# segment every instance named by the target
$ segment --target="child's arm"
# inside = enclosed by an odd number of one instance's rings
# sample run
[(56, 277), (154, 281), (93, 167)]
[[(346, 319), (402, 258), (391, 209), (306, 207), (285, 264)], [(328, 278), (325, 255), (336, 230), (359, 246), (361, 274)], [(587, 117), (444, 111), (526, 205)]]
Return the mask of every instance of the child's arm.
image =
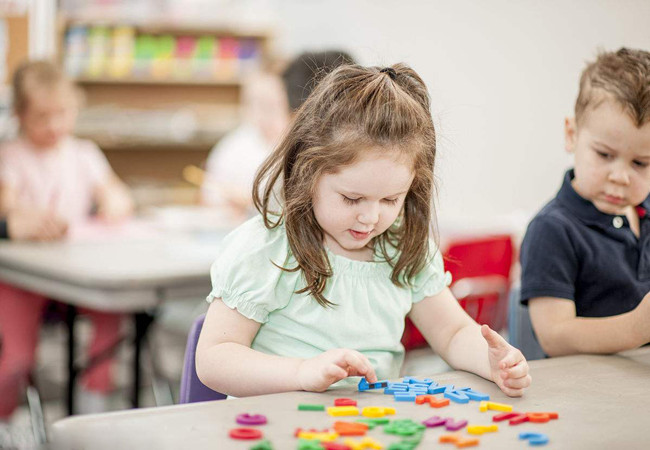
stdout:
[(50, 241), (60, 239), (66, 234), (68, 228), (68, 224), (50, 212), (27, 207), (19, 207), (16, 200), (17, 196), (15, 190), (4, 184), (0, 183), (0, 215), (6, 218), (7, 229), (8, 237), (13, 240), (21, 240)]
[(235, 396), (247, 396), (301, 390), (320, 392), (326, 390), (333, 383), (349, 376), (365, 376), (371, 383), (377, 380), (371, 364), (365, 356), (356, 351), (348, 349), (335, 349), (327, 351), (316, 357), (308, 359), (293, 358), (270, 355), (251, 349), (250, 346), (260, 327), (259, 323), (245, 317), (235, 310), (229, 308), (219, 299), (215, 299), (209, 307), (197, 347), (196, 358), (197, 375), (205, 385), (216, 391)]
[(650, 342), (650, 294), (647, 294), (635, 309), (626, 313), (614, 316), (598, 318), (584, 317), (577, 317), (574, 301), (557, 298), (534, 298), (529, 300), (529, 311), (533, 327), (543, 349), (548, 356), (558, 356), (579, 353), (614, 353), (638, 347)]
[(11, 210), (16, 208), (16, 202), (17, 196), (14, 188), (4, 183), (0, 182), (0, 214), (6, 216)]
[(433, 297), (428, 297), (414, 305), (409, 316), (434, 350), (454, 368), (471, 372), (494, 382), (509, 396), (521, 396), (531, 381), (527, 362), (521, 352), (507, 343), (501, 336), (486, 325), (480, 326), (467, 315), (449, 289), (445, 289)]
[(111, 171), (105, 182), (98, 186), (95, 192), (95, 197), (98, 208), (98, 216), (111, 222), (118, 221), (132, 215), (134, 208), (134, 204), (128, 187), (119, 179), (115, 173)]
[(51, 241), (60, 239), (66, 234), (68, 227), (67, 223), (50, 213), (36, 210), (24, 209), (14, 209), (7, 214), (7, 231), (9, 239), (16, 240)]

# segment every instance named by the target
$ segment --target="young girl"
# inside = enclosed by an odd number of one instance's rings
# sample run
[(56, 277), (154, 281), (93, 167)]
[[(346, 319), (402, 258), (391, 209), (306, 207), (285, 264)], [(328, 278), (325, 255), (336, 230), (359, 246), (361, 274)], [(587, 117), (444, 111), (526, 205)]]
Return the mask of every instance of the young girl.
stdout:
[[(57, 224), (57, 228), (40, 226), (31, 236), (36, 240), (52, 240), (60, 238), (67, 228), (87, 219), (95, 206), (100, 217), (109, 220), (118, 220), (130, 214), (133, 206), (128, 190), (112, 171), (104, 156), (94, 143), (72, 138), (77, 109), (75, 88), (57, 67), (48, 62), (31, 62), (20, 67), (14, 75), (14, 109), (20, 124), (20, 135), (15, 141), (4, 144), (0, 151), (0, 216), (22, 209), (35, 211), (32, 217), (35, 222), (45, 215)], [(0, 360), (0, 418), (8, 417), (16, 406), (22, 391), (21, 387), (33, 365), (41, 316), (46, 299), (41, 295), (0, 283), (0, 329), (4, 340)], [(88, 311), (95, 330), (90, 352), (96, 354), (113, 344), (119, 336), (119, 315)], [(101, 400), (111, 388), (110, 360), (105, 360), (86, 373), (83, 379), (84, 388), (96, 395), (86, 395), (91, 401), (90, 410), (101, 409)]]
[(207, 300), (211, 302), (197, 348), (197, 372), (203, 383), (217, 391), (238, 397), (294, 390), (322, 391), (349, 376), (364, 376), (370, 381), (398, 377), (404, 354), (400, 341), (407, 313), (436, 352), (457, 369), (468, 370), (494, 382), (509, 396), (521, 396), (531, 382), (525, 357), (487, 326), (480, 327), (464, 312), (447, 287), (450, 281), (436, 244), (429, 239), (433, 216), (435, 133), (430, 113), (428, 92), (421, 78), (410, 67), (400, 64), (383, 69), (344, 65), (323, 79), (303, 105), (286, 136), (258, 172), (254, 190), (255, 205), (261, 213), (228, 235), (211, 270), (213, 289)]

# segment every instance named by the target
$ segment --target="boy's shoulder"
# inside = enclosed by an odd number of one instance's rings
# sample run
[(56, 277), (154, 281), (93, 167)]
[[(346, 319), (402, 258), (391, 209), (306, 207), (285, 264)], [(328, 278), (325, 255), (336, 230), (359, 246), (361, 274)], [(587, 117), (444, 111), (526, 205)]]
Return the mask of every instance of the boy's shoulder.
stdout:
[(553, 229), (563, 228), (569, 230), (577, 229), (581, 227), (581, 223), (574, 214), (572, 214), (569, 208), (560, 202), (556, 196), (543, 207), (538, 212), (532, 219), (529, 224), (527, 234), (533, 229), (546, 228), (555, 228)]
[(585, 225), (570, 210), (566, 205), (554, 198), (539, 211), (528, 224), (525, 235), (521, 244), (520, 259), (524, 261), (532, 258), (536, 260), (541, 252), (547, 255), (557, 254), (562, 256), (567, 251), (576, 256), (583, 253), (585, 241), (581, 236), (585, 234)]

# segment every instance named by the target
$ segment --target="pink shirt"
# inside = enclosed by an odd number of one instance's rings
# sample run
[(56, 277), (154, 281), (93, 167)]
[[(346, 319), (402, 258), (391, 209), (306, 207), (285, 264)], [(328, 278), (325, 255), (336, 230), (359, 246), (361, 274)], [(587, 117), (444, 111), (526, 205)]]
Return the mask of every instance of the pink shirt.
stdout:
[(0, 183), (13, 189), (17, 195), (17, 204), (21, 207), (31, 207), (53, 211), (71, 224), (84, 221), (91, 212), (96, 188), (106, 181), (111, 171), (109, 163), (97, 145), (90, 141), (70, 137), (63, 140), (56, 148), (45, 150), (37, 150), (23, 137), (2, 145), (0, 149)]

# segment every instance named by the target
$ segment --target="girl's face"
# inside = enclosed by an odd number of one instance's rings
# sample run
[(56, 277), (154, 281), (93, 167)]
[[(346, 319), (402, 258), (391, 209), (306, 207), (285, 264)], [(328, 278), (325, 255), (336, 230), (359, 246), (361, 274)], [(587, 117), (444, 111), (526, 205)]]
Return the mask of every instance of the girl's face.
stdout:
[(29, 92), (25, 110), (19, 116), (20, 126), (23, 133), (35, 147), (44, 149), (54, 147), (64, 138), (72, 133), (76, 121), (77, 109), (75, 94), (71, 88), (67, 86), (48, 87), (40, 86)]
[(388, 155), (379, 157), (372, 155), (374, 151), (370, 150), (362, 153), (361, 158), (351, 165), (345, 166), (335, 173), (322, 175), (317, 182), (313, 202), (314, 214), (325, 235), (325, 243), (333, 253), (352, 259), (364, 261), (372, 260), (373, 250), (368, 245), (373, 238), (380, 235), (392, 225), (401, 211), (404, 200), (414, 178), (414, 173), (410, 161)]

